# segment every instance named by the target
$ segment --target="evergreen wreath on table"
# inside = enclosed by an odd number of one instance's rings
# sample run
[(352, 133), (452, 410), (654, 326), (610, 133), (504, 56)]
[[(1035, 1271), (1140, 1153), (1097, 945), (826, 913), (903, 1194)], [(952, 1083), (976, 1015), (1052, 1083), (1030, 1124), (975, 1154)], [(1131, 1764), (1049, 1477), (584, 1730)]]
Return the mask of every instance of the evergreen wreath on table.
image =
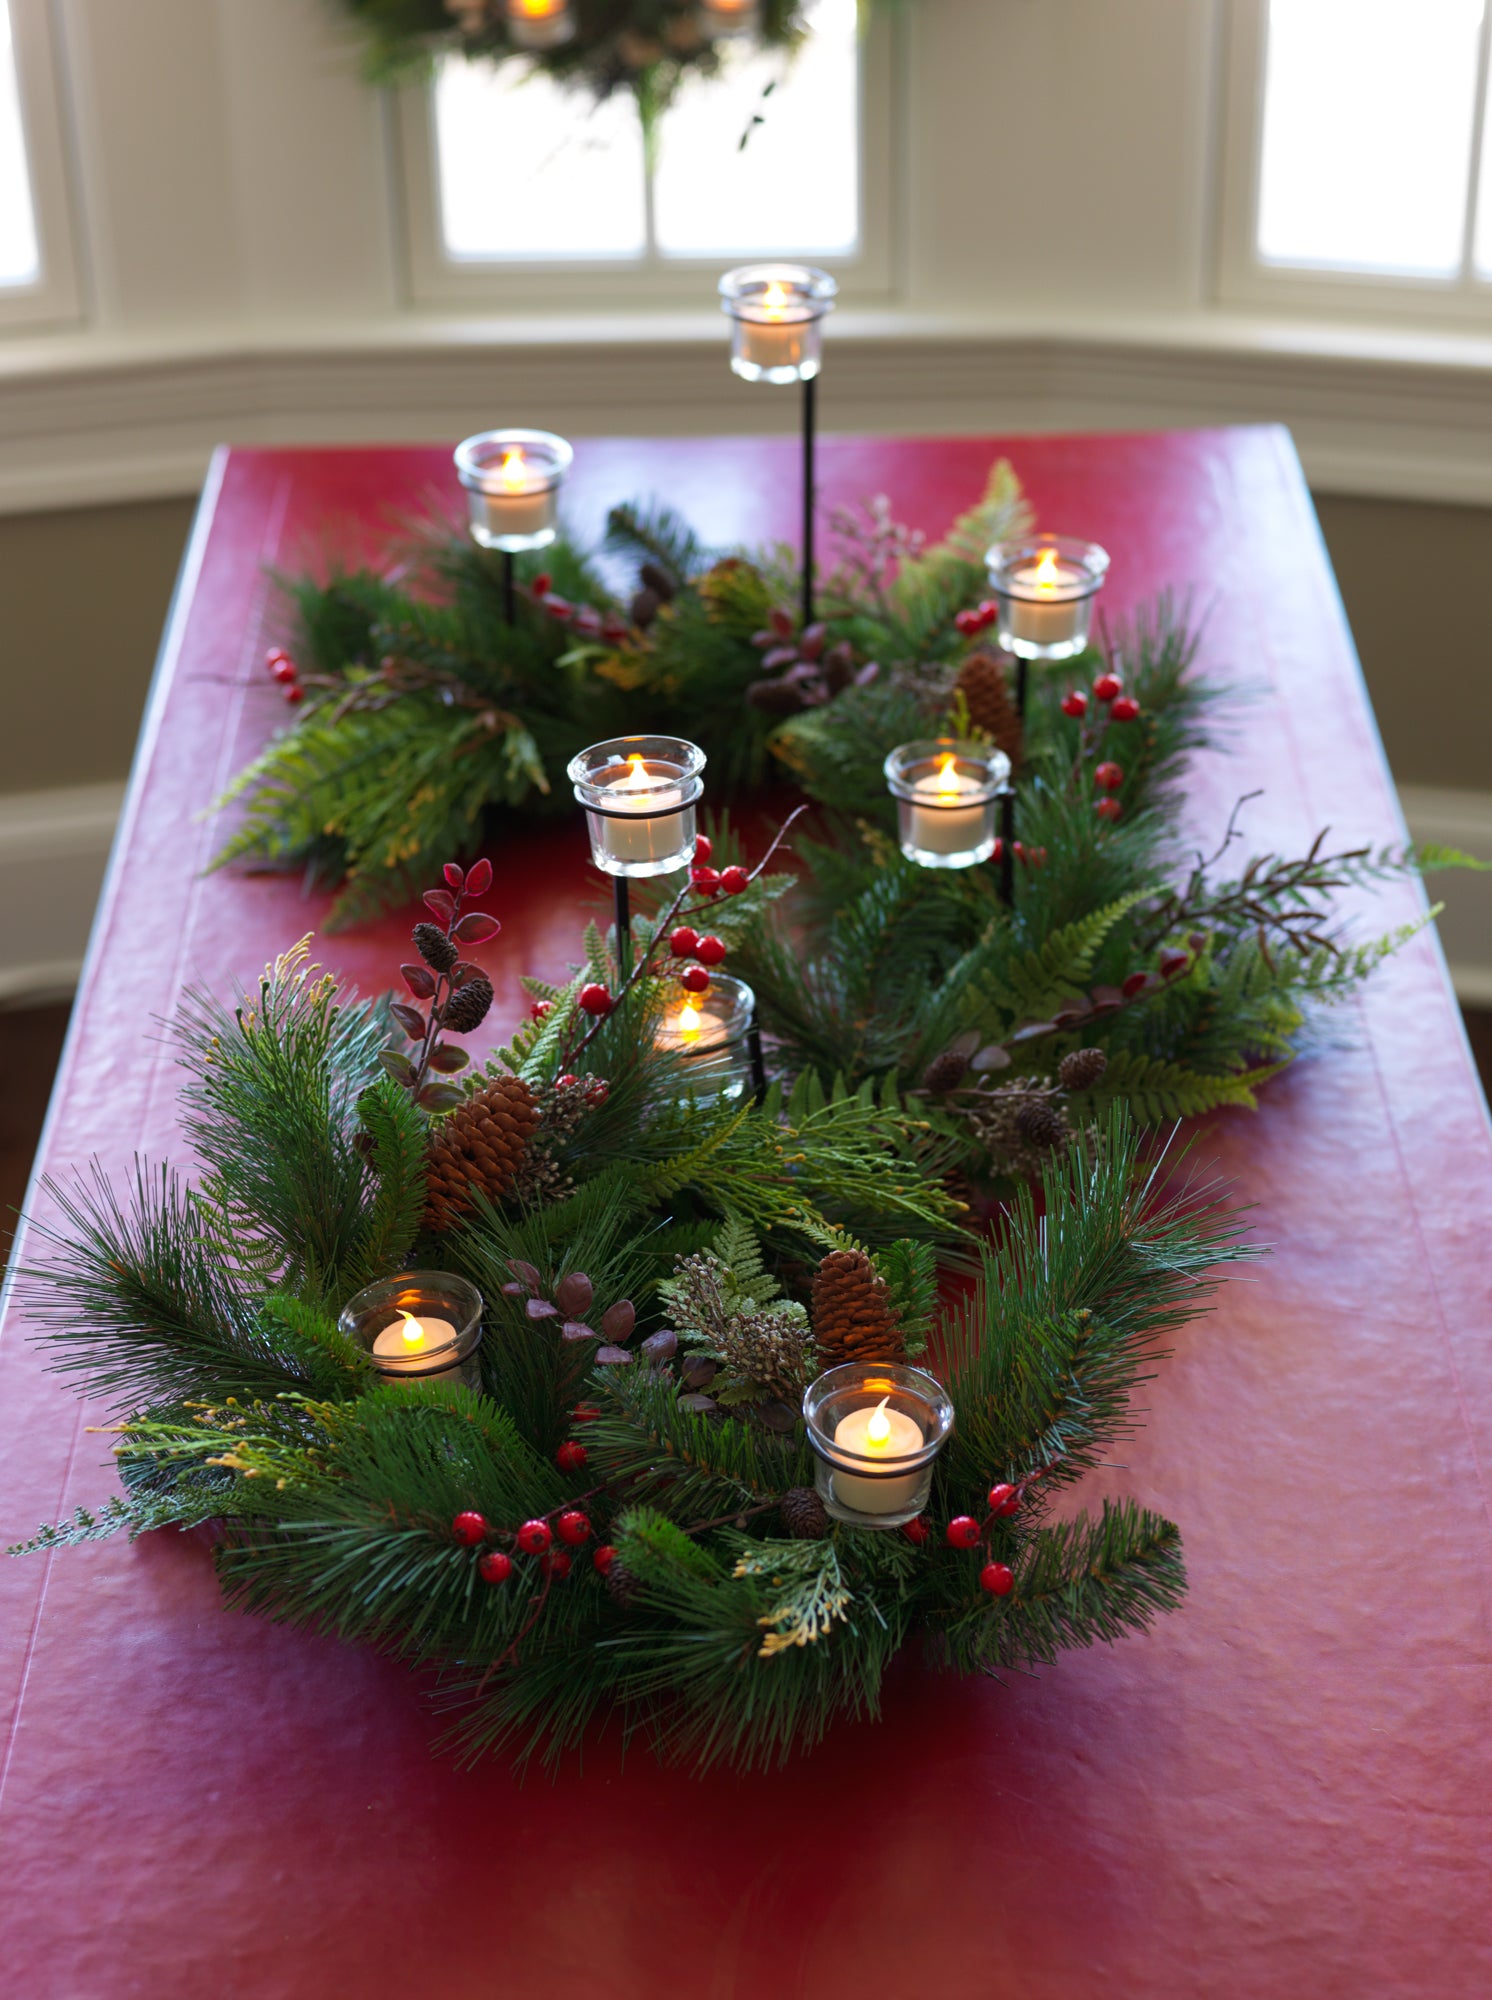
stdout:
[[(1129, 1395), (1165, 1339), (1204, 1307), (1218, 1266), (1242, 1254), (1219, 1189), (1181, 1183), (1172, 1162), (1142, 1162), (1133, 1121), (1117, 1103), (1042, 1157), (1040, 1204), (1022, 1188), (991, 1242), (970, 1234), (950, 1181), (971, 1149), (962, 1123), (885, 1081), (824, 1087), (812, 1070), (755, 1098), (730, 1094), (655, 1039), (661, 1011), (677, 993), (669, 924), (712, 907), (707, 887), (634, 927), (635, 957), (624, 971), (594, 928), (573, 981), (540, 993), (521, 1032), (475, 1077), (454, 1035), (481, 1025), (493, 988), (469, 951), (492, 937), (489, 863), (445, 869), (395, 1003), (352, 1001), (296, 946), (232, 1009), (194, 992), (174, 1020), (195, 1181), (141, 1163), (123, 1196), (100, 1178), (50, 1190), (62, 1218), (24, 1283), (57, 1365), (115, 1407), (123, 1496), (38, 1535), (31, 1549), (169, 1525), (213, 1524), (216, 1563), (230, 1604), (381, 1649), (433, 1673), (460, 1753), (558, 1756), (605, 1713), (697, 1767), (771, 1765), (816, 1742), (837, 1717), (875, 1715), (888, 1662), (909, 1643), (956, 1672), (1001, 1672), (1146, 1626), (1185, 1589), (1178, 1530), (1129, 1500), (1073, 1515), (1066, 1492), (1130, 1427)], [(798, 1411), (806, 1382), (846, 1358), (885, 1367), (929, 1345), (957, 1413), (925, 1513), (896, 1530), (849, 1526), (825, 1514)], [(479, 1384), (386, 1382), (337, 1320), (350, 1293), (412, 1267), (458, 1274), (486, 1300)], [(778, 890), (761, 863), (739, 902), (760, 917)], [(939, 1305), (938, 1255), (972, 1278), (954, 1304)]]

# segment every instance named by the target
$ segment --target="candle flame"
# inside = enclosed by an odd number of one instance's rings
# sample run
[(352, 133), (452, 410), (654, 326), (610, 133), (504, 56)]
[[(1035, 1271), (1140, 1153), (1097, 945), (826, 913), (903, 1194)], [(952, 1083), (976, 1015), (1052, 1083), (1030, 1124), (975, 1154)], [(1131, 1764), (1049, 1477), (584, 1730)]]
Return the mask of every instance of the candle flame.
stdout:
[(1036, 566), (1033, 582), (1037, 588), (1050, 591), (1059, 586), (1062, 580), (1060, 567), (1054, 550), (1048, 546), (1043, 552)]
[(425, 1330), (420, 1320), (404, 1309), (399, 1308), (405, 1323), (402, 1331), (405, 1342), (412, 1346), (421, 1345), (425, 1336)]
[(614, 788), (635, 790), (647, 788), (653, 782), (642, 755), (634, 753), (627, 757), (625, 774), (614, 782)]
[(891, 1425), (886, 1413), (886, 1405), (888, 1398), (883, 1397), (868, 1421), (865, 1435), (867, 1446), (874, 1451), (884, 1449), (891, 1439)]
[(774, 280), (768, 284), (762, 302), (764, 312), (769, 316), (775, 318), (781, 317), (786, 311), (790, 302), (788, 292), (780, 282)]
[(962, 788), (960, 779), (956, 770), (956, 757), (954, 753), (947, 753), (941, 758), (935, 783), (935, 790), (940, 794), (949, 796), (956, 795)]
[(499, 470), (504, 486), (515, 491), (522, 490), (526, 482), (527, 470), (522, 448), (514, 448), (505, 452)]
[(538, 20), (546, 19), (562, 10), (566, 0), (510, 0), (509, 13), (521, 19)]
[(675, 1025), (678, 1032), (684, 1039), (697, 1039), (702, 1026), (702, 1016), (691, 1002), (686, 1002), (679, 1012)]

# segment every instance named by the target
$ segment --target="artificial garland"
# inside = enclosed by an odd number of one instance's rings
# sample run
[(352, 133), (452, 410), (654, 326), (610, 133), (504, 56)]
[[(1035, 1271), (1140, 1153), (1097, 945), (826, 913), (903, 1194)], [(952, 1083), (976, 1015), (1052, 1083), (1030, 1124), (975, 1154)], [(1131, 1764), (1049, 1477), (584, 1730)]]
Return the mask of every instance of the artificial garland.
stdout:
[[(882, 1083), (824, 1088), (812, 1070), (751, 1099), (701, 1080), (655, 1034), (677, 979), (676, 933), (716, 913), (719, 882), (693, 885), (653, 922), (639, 916), (626, 962), (591, 928), (584, 963), (564, 989), (537, 987), (529, 1021), (475, 1078), (457, 1040), (485, 1019), (493, 987), (471, 952), (498, 929), (481, 910), (493, 871), (447, 865), (393, 1004), (349, 1001), (294, 948), (232, 1009), (193, 993), (174, 1022), (196, 1182), (141, 1165), (123, 1199), (101, 1179), (51, 1191), (64, 1219), (25, 1282), (58, 1365), (117, 1408), (123, 1496), (36, 1537), (33, 1548), (170, 1525), (215, 1524), (215, 1558), (230, 1604), (384, 1649), (434, 1673), (462, 1753), (559, 1754), (606, 1712), (693, 1763), (769, 1764), (815, 1742), (838, 1715), (874, 1715), (887, 1663), (909, 1642), (960, 1673), (1014, 1669), (1147, 1624), (1185, 1588), (1177, 1529), (1127, 1500), (1072, 1517), (1060, 1498), (1129, 1426), (1128, 1392), (1163, 1338), (1202, 1309), (1216, 1265), (1241, 1253), (1219, 1194), (1142, 1159), (1121, 1105), (1043, 1159), (1042, 1210), (1023, 1188), (993, 1243), (972, 1236), (952, 1179), (972, 1151), (959, 1121)], [(797, 1409), (810, 1378), (840, 1362), (892, 1367), (930, 1340), (957, 1418), (925, 1511), (889, 1532), (829, 1519), (815, 1483)], [(336, 1318), (350, 1292), (409, 1267), (459, 1274), (486, 1300), (479, 1384), (386, 1382)], [(746, 922), (759, 922), (779, 890), (762, 863), (718, 870)], [(974, 1275), (959, 1304), (938, 1307), (937, 1252)]]

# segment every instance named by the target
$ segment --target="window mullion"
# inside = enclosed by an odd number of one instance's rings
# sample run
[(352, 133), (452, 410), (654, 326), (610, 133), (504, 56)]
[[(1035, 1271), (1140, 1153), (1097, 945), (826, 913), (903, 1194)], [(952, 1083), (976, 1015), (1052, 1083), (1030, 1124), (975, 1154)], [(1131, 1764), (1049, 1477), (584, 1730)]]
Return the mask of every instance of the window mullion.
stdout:
[(1477, 85), (1474, 103), (1469, 162), (1469, 184), (1463, 228), (1460, 281), (1463, 288), (1469, 288), (1476, 282), (1475, 259), (1480, 198), (1483, 180), (1483, 161), (1489, 81), (1489, 66), (1492, 62), (1492, 0), (1484, 0), (1480, 32)]

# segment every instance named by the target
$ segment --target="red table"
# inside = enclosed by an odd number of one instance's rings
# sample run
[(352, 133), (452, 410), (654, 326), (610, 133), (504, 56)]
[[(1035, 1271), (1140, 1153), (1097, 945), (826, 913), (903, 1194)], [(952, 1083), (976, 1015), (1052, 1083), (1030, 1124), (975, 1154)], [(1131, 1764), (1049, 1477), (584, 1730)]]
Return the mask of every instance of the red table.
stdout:
[[(437, 1763), (417, 1684), (366, 1654), (221, 1612), (203, 1546), (173, 1533), (0, 1565), (0, 1710), (9, 1720), (0, 1809), (0, 1988), (22, 2000), (484, 1996), (1024, 2000), (1468, 1996), (1492, 1992), (1488, 1721), (1492, 1379), (1486, 1227), (1492, 1208), (1492, 1138), (1436, 943), (1425, 936), (1340, 1014), (1320, 1051), (1271, 1088), (1263, 1115), (1220, 1118), (1206, 1137), (1277, 1251), (1187, 1337), (1148, 1393), (1148, 1425), (1110, 1483), (1175, 1517), (1186, 1536), (1191, 1598), (1149, 1637), (1078, 1655), (1003, 1688), (898, 1671), (883, 1727), (842, 1728), (821, 1753), (775, 1778), (694, 1780), (602, 1742), (556, 1782)], [(199, 876), (221, 830), (196, 816), (282, 714), (258, 663), (278, 616), (265, 564), (294, 564), (342, 514), (370, 528), (430, 482), (454, 490), (441, 452), (235, 452), (215, 464), (184, 569), (42, 1155), (53, 1171), (98, 1155), (112, 1172), (170, 1145), (176, 1076), (150, 1028), (186, 982), (246, 977), (318, 919), (288, 883)], [(1402, 828), (1332, 579), (1289, 439), (1272, 429), (1134, 437), (826, 443), (822, 471), (830, 502), (890, 491), (903, 519), (938, 532), (1007, 448), (1045, 526), (1095, 537), (1113, 552), (1112, 609), (1172, 583), (1211, 607), (1204, 670), (1252, 685), (1231, 757), (1198, 762), (1191, 815), (1210, 846), (1239, 791), (1267, 788), (1247, 820), (1253, 844), (1299, 848), (1325, 822), (1344, 843), (1400, 838)], [(616, 498), (659, 491), (716, 538), (792, 532), (796, 458), (786, 441), (602, 442), (579, 446), (572, 490), (583, 523)], [(14, 1310), (3, 1325), (4, 1540), (112, 1490), (104, 1440), (26, 1342)], [(506, 863), (498, 1026), (517, 1013), (516, 975), (564, 967), (585, 882), (579, 823)], [(320, 955), (370, 986), (388, 983), (401, 925), (332, 940)], [(1422, 898), (1398, 885), (1372, 905), (1378, 927), (1414, 916)]]

